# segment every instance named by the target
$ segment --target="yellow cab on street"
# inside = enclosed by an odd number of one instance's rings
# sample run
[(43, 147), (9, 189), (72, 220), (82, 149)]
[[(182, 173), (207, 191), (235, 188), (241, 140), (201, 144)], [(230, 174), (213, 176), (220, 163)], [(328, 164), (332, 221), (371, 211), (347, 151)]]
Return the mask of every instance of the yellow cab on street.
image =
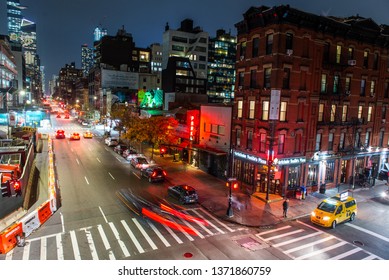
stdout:
[(353, 221), (357, 213), (357, 204), (355, 198), (348, 195), (348, 190), (330, 198), (323, 200), (311, 214), (311, 222), (318, 225), (325, 227), (330, 227), (335, 228), (337, 224), (347, 221)]

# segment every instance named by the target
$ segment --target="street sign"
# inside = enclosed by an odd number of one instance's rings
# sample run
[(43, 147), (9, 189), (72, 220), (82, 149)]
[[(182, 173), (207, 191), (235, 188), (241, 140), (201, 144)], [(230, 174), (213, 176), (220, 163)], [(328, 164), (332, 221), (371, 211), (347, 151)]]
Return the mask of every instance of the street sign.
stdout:
[(238, 179), (236, 178), (228, 178), (228, 181), (236, 181)]
[(279, 113), (280, 99), (281, 91), (272, 89), (271, 91), (270, 106), (269, 120), (278, 120), (279, 118)]

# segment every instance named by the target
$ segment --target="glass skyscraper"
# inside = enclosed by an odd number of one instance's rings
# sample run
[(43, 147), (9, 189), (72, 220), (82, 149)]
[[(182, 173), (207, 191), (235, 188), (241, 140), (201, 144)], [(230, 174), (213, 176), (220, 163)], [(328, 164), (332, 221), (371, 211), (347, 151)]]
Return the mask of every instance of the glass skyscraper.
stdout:
[(25, 6), (21, 6), (19, 0), (14, 0), (10, 1), (7, 1), (7, 7), (8, 29), (8, 34), (10, 38), (11, 42), (12, 41), (20, 42), (20, 33), (23, 16), (22, 15), (22, 10), (26, 8)]

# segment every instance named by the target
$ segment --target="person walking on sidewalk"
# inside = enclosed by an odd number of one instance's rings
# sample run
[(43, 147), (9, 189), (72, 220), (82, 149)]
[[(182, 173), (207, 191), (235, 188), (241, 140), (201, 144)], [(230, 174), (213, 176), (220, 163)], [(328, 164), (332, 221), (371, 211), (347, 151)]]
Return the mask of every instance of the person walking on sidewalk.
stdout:
[(286, 218), (287, 218), (287, 214), (289, 206), (289, 199), (286, 198), (283, 203), (283, 217)]

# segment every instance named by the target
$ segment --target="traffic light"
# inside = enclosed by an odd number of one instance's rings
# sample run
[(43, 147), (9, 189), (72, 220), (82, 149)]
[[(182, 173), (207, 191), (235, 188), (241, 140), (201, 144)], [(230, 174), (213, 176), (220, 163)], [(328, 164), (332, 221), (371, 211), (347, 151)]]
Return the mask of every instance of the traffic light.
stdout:
[(233, 190), (237, 190), (239, 187), (239, 185), (237, 181), (233, 181), (232, 184), (232, 188)]
[(4, 183), (1, 183), (1, 189), (2, 197), (10, 197), (11, 195), (11, 187), (9, 181), (8, 181)]
[(11, 184), (16, 194), (16, 196), (20, 195), (21, 197), (22, 193), (21, 184), (19, 180), (11, 180)]
[(166, 152), (166, 148), (165, 147), (161, 147), (160, 150), (160, 156), (163, 157)]

